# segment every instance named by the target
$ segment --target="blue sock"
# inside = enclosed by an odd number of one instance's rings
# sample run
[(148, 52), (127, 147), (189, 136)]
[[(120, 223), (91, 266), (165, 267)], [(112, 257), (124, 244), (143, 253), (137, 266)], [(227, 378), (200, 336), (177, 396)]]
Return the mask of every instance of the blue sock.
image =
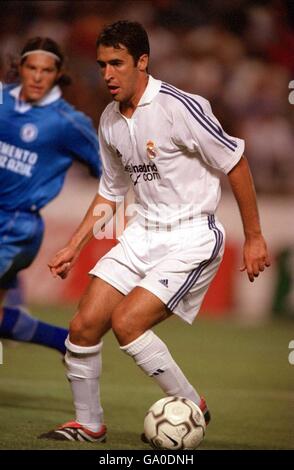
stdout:
[(0, 325), (0, 337), (14, 340), (39, 344), (58, 350), (63, 354), (65, 354), (66, 350), (64, 342), (68, 334), (68, 330), (52, 325), (45, 323), (33, 317), (27, 313), (20, 307), (3, 307), (4, 316), (1, 324)]

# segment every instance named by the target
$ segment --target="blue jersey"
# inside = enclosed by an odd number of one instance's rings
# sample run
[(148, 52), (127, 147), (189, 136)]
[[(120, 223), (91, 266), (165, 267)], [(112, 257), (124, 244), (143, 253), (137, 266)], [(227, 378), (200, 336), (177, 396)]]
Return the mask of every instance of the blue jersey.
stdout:
[(66, 173), (74, 160), (78, 160), (86, 164), (94, 176), (100, 176), (100, 169), (99, 148), (97, 136), (90, 119), (63, 100), (58, 86), (54, 87), (47, 96), (37, 104), (32, 106), (28, 103), (19, 101), (18, 95), (21, 87), (5, 86), (3, 96), (3, 102), (0, 106), (0, 209), (4, 211), (20, 210), (25, 211), (38, 211), (56, 196), (61, 190)]

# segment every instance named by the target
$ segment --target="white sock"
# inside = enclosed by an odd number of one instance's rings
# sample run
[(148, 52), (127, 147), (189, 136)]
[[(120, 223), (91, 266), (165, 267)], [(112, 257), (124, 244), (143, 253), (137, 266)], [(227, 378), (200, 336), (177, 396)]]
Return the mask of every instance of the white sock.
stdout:
[(127, 345), (121, 347), (121, 349), (131, 356), (132, 356), (138, 366), (148, 375), (153, 377), (164, 392), (169, 396), (179, 396), (187, 398), (193, 401), (197, 404), (200, 402), (200, 397), (191, 384), (190, 384), (181, 370), (173, 359), (167, 347), (161, 339), (154, 334), (152, 330), (147, 330), (145, 333)]
[(89, 347), (84, 347), (76, 345), (70, 342), (68, 336), (65, 342), (67, 350), (65, 357), (65, 361), (67, 366), (67, 377), (71, 386), (76, 414), (76, 421), (84, 426), (88, 429), (94, 432), (98, 432), (103, 422), (103, 410), (101, 406), (100, 399), (99, 378), (101, 374), (102, 366), (101, 350), (102, 348), (102, 341), (97, 345)]

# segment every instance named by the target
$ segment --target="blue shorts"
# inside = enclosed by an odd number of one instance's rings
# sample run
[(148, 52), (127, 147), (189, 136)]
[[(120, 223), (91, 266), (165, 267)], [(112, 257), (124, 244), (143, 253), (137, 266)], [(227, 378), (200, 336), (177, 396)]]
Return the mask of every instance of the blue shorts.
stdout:
[(39, 213), (17, 211), (13, 212), (7, 212), (0, 209), (0, 289), (9, 289), (17, 286), (17, 273), (21, 270), (26, 268), (32, 263), (38, 252), (42, 241), (44, 230), (44, 223)]

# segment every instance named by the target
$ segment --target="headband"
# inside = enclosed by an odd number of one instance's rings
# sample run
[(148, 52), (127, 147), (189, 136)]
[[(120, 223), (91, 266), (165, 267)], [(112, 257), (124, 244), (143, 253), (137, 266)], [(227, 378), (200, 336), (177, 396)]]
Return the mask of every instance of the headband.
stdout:
[(22, 59), (26, 57), (31, 54), (38, 53), (43, 53), (49, 56), (54, 58), (56, 60), (60, 62), (61, 60), (61, 58), (55, 54), (49, 51), (39, 49), (35, 49), (37, 50), (28, 51), (21, 55), (21, 57)]

